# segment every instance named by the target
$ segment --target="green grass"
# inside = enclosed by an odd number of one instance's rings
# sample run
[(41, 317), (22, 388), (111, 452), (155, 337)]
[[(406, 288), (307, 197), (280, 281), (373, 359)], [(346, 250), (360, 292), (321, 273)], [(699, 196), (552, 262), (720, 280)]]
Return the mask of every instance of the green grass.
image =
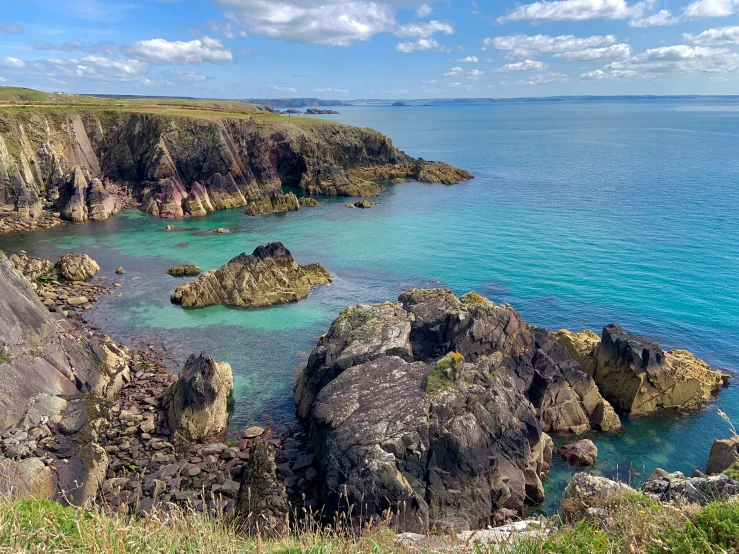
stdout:
[(461, 354), (455, 352), (448, 354), (439, 361), (431, 372), (425, 377), (423, 386), (424, 390), (427, 394), (434, 394), (448, 390), (453, 386), (460, 364), (464, 366), (464, 359)]

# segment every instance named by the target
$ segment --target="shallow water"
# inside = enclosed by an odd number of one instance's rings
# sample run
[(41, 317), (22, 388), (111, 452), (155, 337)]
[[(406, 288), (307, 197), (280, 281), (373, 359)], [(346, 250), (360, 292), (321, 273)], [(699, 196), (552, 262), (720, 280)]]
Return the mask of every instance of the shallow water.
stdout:
[[(17, 236), (0, 236), (0, 248), (9, 251), (25, 248), (35, 255), (54, 258), (67, 251), (87, 252), (102, 266), (101, 274), (111, 278), (116, 267), (125, 266), (127, 273), (114, 279), (122, 284), (123, 297), (106, 296), (88, 318), (120, 341), (150, 336), (166, 341), (171, 353), (181, 358), (202, 350), (233, 365), (236, 383), (236, 409), (231, 421), (233, 428), (267, 420), (287, 422), (293, 418), (292, 375), (337, 314), (347, 305), (393, 299), (410, 286), (447, 286), (459, 294), (472, 290), (497, 301), (509, 301), (529, 323), (553, 328), (596, 329), (615, 320), (633, 332), (653, 337), (665, 348), (687, 348), (713, 365), (732, 372), (739, 368), (739, 186), (739, 103), (726, 101), (624, 102), (519, 104), (436, 107), (352, 107), (331, 118), (384, 131), (408, 154), (442, 160), (472, 171), (477, 179), (457, 186), (397, 184), (374, 210), (346, 209), (347, 199), (319, 199), (321, 206), (294, 213), (249, 218), (236, 209), (176, 223), (175, 232), (164, 232), (165, 222), (131, 210), (104, 222), (83, 224)], [(321, 262), (336, 278), (332, 286), (316, 288), (310, 297), (296, 304), (251, 312), (218, 306), (190, 312), (170, 304), (169, 295), (181, 281), (163, 273), (174, 264), (193, 263), (205, 269), (218, 267), (239, 253), (273, 240), (281, 240), (301, 263)], [(637, 482), (657, 467), (688, 472), (704, 467), (713, 438), (728, 436), (727, 424), (715, 414), (718, 406), (739, 422), (739, 387), (732, 385), (712, 404), (694, 415), (627, 420), (625, 435), (594, 437), (601, 453), (595, 470)], [(549, 510), (571, 471), (555, 459), (545, 510)], [(227, 226), (233, 233), (220, 236), (202, 232)]]

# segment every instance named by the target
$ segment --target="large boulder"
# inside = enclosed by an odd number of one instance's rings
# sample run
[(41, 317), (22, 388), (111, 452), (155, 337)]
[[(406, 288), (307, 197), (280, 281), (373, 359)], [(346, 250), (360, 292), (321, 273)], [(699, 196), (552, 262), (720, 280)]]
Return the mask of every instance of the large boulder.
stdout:
[(179, 286), (171, 297), (171, 301), (186, 308), (199, 308), (223, 303), (234, 307), (256, 308), (297, 301), (309, 295), (312, 286), (331, 283), (331, 277), (325, 269), (317, 264), (300, 266), (281, 243), (277, 242), (257, 247), (251, 255), (241, 254), (219, 269), (205, 272), (196, 281)]
[[(504, 510), (522, 510), (525, 503), (536, 503), (544, 499), (541, 478), (551, 463), (552, 442), (545, 433), (620, 429), (619, 419), (599, 393), (591, 376), (587, 375), (547, 330), (530, 328), (509, 305), (497, 305), (473, 293), (460, 298), (447, 290), (412, 290), (403, 293), (397, 302), (351, 307), (342, 312), (319, 342), (296, 381), (295, 397), (298, 416), (310, 427), (323, 479), (322, 498), (331, 514), (342, 495), (368, 506), (368, 516), (403, 505), (412, 516), (404, 519), (404, 526), (482, 527)], [(494, 494), (479, 494), (482, 489)]]
[(617, 507), (620, 501), (625, 496), (640, 496), (639, 492), (624, 483), (616, 482), (604, 477), (582, 472), (574, 475), (563, 492), (560, 504), (559, 513), (563, 520), (568, 523), (578, 523), (585, 519), (606, 519), (613, 515), (612, 510)]
[(167, 274), (176, 277), (180, 277), (184, 276), (189, 277), (196, 276), (200, 274), (200, 270), (199, 266), (195, 265), (181, 265), (179, 266), (175, 266), (167, 270)]
[(34, 282), (40, 277), (46, 275), (54, 269), (55, 264), (49, 260), (38, 258), (29, 258), (25, 251), (19, 251), (18, 253), (10, 255), (8, 259), (18, 271), (30, 281)]
[(646, 338), (633, 335), (616, 324), (610, 324), (603, 329), (600, 341), (596, 341), (592, 332), (587, 331), (577, 334), (561, 331), (555, 337), (568, 351), (571, 357), (576, 360), (593, 375), (602, 394), (614, 405), (631, 415), (645, 415), (664, 409), (692, 409), (712, 398), (728, 380), (728, 376), (713, 370), (706, 363), (684, 350), (662, 351), (657, 343)]
[(56, 264), (60, 274), (66, 279), (70, 281), (85, 281), (95, 276), (100, 269), (99, 265), (91, 258), (85, 254), (70, 253), (62, 256)]
[(598, 450), (594, 443), (588, 439), (584, 439), (579, 441), (562, 446), (556, 452), (571, 465), (577, 467), (585, 467), (594, 465), (597, 459)]
[(169, 431), (176, 441), (199, 442), (222, 437), (228, 425), (228, 400), (233, 391), (233, 379), (231, 367), (226, 363), (217, 363), (204, 352), (200, 356), (190, 355), (176, 382), (168, 390), (162, 404), (167, 411)]
[(739, 462), (739, 434), (732, 437), (733, 438), (722, 440), (716, 440), (712, 446), (707, 465), (707, 474), (712, 475), (724, 472)]

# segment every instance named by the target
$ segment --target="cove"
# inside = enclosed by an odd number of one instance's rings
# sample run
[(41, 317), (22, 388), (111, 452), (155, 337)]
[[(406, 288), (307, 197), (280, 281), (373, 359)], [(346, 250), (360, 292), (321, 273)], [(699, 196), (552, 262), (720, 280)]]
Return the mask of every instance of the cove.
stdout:
[[(413, 183), (391, 186), (381, 205), (369, 210), (346, 209), (347, 199), (318, 198), (321, 206), (287, 214), (247, 217), (240, 210), (218, 211), (206, 217), (170, 222), (129, 210), (105, 222), (89, 223), (0, 238), (0, 249), (10, 252), (23, 248), (33, 255), (54, 259), (66, 251), (86, 252), (101, 265), (101, 274), (122, 284), (122, 297), (105, 296), (87, 318), (119, 341), (129, 342), (138, 337), (166, 342), (170, 353), (181, 360), (202, 350), (233, 365), (237, 405), (230, 424), (235, 430), (253, 422), (291, 423), (294, 410), (291, 395), (293, 373), (341, 310), (351, 304), (391, 300), (410, 287), (448, 287), (460, 294), (469, 291), (512, 304), (529, 323), (554, 329), (596, 329), (614, 321), (658, 341), (664, 349), (684, 347), (718, 368), (734, 373), (739, 364), (739, 224), (737, 220), (739, 163), (734, 155), (739, 145), (739, 104), (728, 101), (677, 101), (583, 102), (404, 108), (378, 107), (342, 108), (338, 121), (377, 128), (410, 155), (442, 160), (471, 171), (477, 179), (451, 187)], [(272, 241), (283, 241), (300, 263), (321, 263), (334, 277), (333, 285), (318, 288), (301, 303), (247, 312), (218, 306), (189, 312), (169, 303), (169, 296), (182, 281), (164, 273), (171, 266), (189, 262), (205, 269), (218, 267), (241, 252)], [(656, 467), (687, 472), (704, 467), (712, 440), (729, 436), (725, 423), (716, 413), (717, 407), (739, 422), (739, 399), (735, 383), (701, 411), (687, 415), (624, 420), (624, 435), (593, 437), (600, 451), (595, 471), (638, 484)], [(549, 511), (571, 472), (556, 456), (544, 510)], [(206, 233), (220, 226), (233, 231), (225, 236)], [(125, 267), (126, 275), (113, 276), (117, 266)], [(166, 223), (174, 223), (175, 231), (165, 232)]]

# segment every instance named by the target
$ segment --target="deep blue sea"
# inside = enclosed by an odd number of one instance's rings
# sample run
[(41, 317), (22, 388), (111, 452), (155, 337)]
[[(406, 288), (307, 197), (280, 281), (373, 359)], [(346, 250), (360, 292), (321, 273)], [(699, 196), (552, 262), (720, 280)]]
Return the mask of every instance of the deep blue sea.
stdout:
[[(13, 236), (0, 236), (0, 248), (9, 251), (25, 248), (34, 255), (55, 259), (68, 250), (88, 253), (102, 265), (101, 276), (120, 281), (122, 296), (105, 296), (88, 318), (120, 341), (152, 337), (165, 342), (173, 355), (180, 357), (203, 350), (233, 366), (236, 380), (236, 408), (231, 423), (235, 429), (252, 422), (289, 422), (294, 415), (291, 394), (293, 372), (346, 305), (395, 299), (405, 288), (443, 286), (462, 294), (472, 290), (497, 302), (510, 302), (529, 323), (554, 329), (596, 329), (615, 321), (633, 332), (654, 338), (666, 349), (687, 348), (717, 368), (739, 373), (739, 102), (715, 100), (508, 103), (482, 106), (383, 107), (340, 107), (341, 115), (325, 117), (382, 131), (410, 155), (448, 162), (473, 172), (475, 180), (454, 186), (411, 183), (393, 186), (375, 210), (346, 209), (347, 199), (319, 198), (320, 207), (294, 213), (249, 218), (236, 209), (176, 223), (176, 232), (164, 232), (165, 222), (132, 210), (106, 221)], [(172, 265), (191, 262), (205, 269), (219, 267), (237, 254), (273, 240), (282, 241), (301, 263), (321, 262), (336, 279), (331, 286), (317, 288), (309, 298), (293, 305), (244, 312), (219, 306), (190, 312), (170, 304), (169, 295), (182, 282), (163, 273)], [(722, 392), (718, 401), (691, 415), (628, 420), (623, 435), (594, 437), (601, 453), (595, 471), (636, 483), (657, 467), (688, 472), (705, 467), (712, 440), (729, 436), (726, 423), (716, 414), (719, 407), (739, 424), (739, 386), (736, 382)], [(572, 470), (555, 460), (545, 510), (550, 510)], [(229, 227), (229, 235), (201, 234), (216, 227)], [(127, 268), (123, 277), (112, 274), (118, 265)]]

